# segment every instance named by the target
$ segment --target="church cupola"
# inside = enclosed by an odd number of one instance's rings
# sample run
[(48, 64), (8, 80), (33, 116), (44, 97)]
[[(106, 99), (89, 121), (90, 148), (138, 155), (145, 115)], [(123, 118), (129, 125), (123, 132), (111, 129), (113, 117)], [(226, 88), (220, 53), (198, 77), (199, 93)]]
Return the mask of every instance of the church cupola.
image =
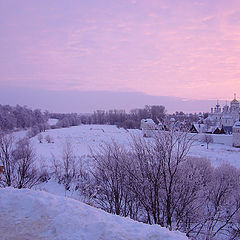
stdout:
[(234, 94), (234, 98), (231, 102), (230, 111), (233, 112), (239, 112), (240, 109), (239, 102), (236, 98), (236, 94)]
[(215, 108), (214, 109), (215, 114), (216, 113), (220, 113), (221, 112), (221, 108), (217, 99), (217, 103)]
[(223, 108), (223, 113), (228, 113), (229, 111), (229, 106), (227, 104), (227, 100), (226, 103), (224, 107)]

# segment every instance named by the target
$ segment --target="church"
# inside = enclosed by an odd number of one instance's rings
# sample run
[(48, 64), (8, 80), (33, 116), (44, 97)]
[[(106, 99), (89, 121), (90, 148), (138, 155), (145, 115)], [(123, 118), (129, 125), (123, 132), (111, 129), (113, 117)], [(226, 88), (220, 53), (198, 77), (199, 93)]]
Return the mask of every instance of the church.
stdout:
[(236, 94), (234, 94), (234, 99), (230, 102), (230, 106), (226, 104), (226, 105), (221, 108), (218, 102), (214, 108), (211, 108), (211, 111), (208, 117), (208, 118), (205, 119), (205, 124), (208, 124), (212, 126), (217, 126), (224, 129), (225, 133), (230, 134), (232, 134), (232, 129), (234, 125), (240, 118), (240, 104), (239, 102), (236, 98)]

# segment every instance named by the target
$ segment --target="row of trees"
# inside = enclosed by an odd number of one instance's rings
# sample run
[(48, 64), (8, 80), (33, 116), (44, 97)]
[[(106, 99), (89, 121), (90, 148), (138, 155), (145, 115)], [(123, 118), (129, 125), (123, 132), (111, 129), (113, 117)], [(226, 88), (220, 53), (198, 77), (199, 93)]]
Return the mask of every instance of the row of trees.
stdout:
[(72, 126), (77, 126), (81, 124), (82, 123), (81, 119), (81, 115), (79, 115), (76, 113), (62, 114), (64, 113), (50, 113), (49, 116), (51, 118), (58, 119), (58, 121), (55, 127), (58, 128), (64, 128)]
[(103, 110), (97, 110), (92, 114), (83, 114), (71, 113), (67, 114), (59, 113), (52, 113), (46, 112), (42, 113), (39, 109), (32, 110), (23, 105), (23, 107), (18, 105), (14, 107), (7, 105), (0, 105), (0, 130), (5, 131), (12, 130), (17, 128), (24, 129), (28, 128), (32, 128), (30, 135), (34, 136), (38, 133), (48, 128), (47, 120), (50, 118), (58, 119), (57, 125), (52, 127), (58, 128), (74, 126), (80, 125), (81, 123), (86, 124), (105, 124), (116, 125), (119, 127), (123, 127), (127, 129), (136, 128), (140, 128), (141, 119), (151, 118), (155, 123), (162, 122), (167, 122), (170, 118), (174, 117), (176, 121), (185, 122), (186, 127), (190, 127), (192, 123), (198, 120), (198, 114), (185, 114), (182, 112), (177, 112), (173, 114), (166, 114), (166, 110), (164, 106), (160, 105), (146, 105), (144, 108), (134, 109), (127, 113), (123, 110), (111, 110), (107, 111)]
[(48, 118), (48, 114), (47, 113), (43, 113), (39, 110), (38, 109), (34, 110), (32, 110), (26, 107), (26, 106), (22, 107), (18, 105), (14, 107), (7, 105), (0, 105), (0, 130), (2, 131), (6, 131), (16, 129), (14, 128), (19, 128), (23, 129), (32, 127), (36, 125), (46, 124)]
[(55, 113), (50, 113), (49, 116), (50, 118), (54, 118), (59, 120), (55, 127), (59, 128), (64, 127), (76, 126), (81, 124), (102, 124), (117, 125), (118, 127), (131, 128), (140, 128), (141, 119), (147, 118), (151, 118), (157, 123), (164, 120), (166, 116), (166, 110), (164, 106), (159, 105), (155, 105), (151, 106), (147, 105), (142, 109), (134, 109), (127, 113), (123, 110), (111, 110), (107, 111), (103, 110), (97, 110), (92, 114), (80, 114), (73, 113), (69, 114)]
[[(199, 114), (196, 113), (192, 114), (186, 114), (182, 112), (176, 112), (172, 114), (168, 114), (164, 106), (160, 105), (146, 105), (144, 108), (134, 109), (127, 113), (123, 110), (108, 110), (110, 111), (99, 110), (95, 111), (92, 115), (81, 115), (81, 122), (84, 124), (105, 124), (116, 125), (119, 127), (123, 127), (128, 129), (135, 128), (140, 128), (140, 123), (142, 119), (151, 118), (155, 123), (159, 123), (160, 121), (165, 124), (169, 124), (170, 119), (173, 118), (177, 121), (183, 123), (185, 129), (190, 129), (193, 122), (197, 122), (199, 119)], [(204, 113), (204, 117), (208, 116)]]
[(132, 110), (128, 113), (126, 113), (125, 110), (108, 110), (110, 111), (100, 110), (94, 111), (94, 113), (90, 115), (82, 115), (81, 118), (81, 122), (84, 124), (104, 124), (117, 125), (118, 127), (131, 128), (140, 128), (140, 123), (141, 119), (147, 118), (151, 118), (157, 123), (164, 120), (166, 116), (166, 110), (164, 106), (158, 105), (151, 105), (153, 106), (146, 105), (142, 110), (141, 108)]

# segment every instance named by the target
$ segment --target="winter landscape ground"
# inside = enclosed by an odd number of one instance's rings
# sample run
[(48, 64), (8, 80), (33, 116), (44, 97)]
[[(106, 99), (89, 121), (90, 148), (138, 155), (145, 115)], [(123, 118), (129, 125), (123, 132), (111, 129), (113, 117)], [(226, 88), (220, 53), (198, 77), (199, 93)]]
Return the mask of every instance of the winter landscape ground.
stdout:
[[(68, 240), (87, 239), (135, 239), (167, 239), (188, 239), (182, 234), (173, 232), (155, 225), (151, 226), (136, 222), (127, 218), (123, 218), (106, 213), (99, 209), (87, 205), (75, 200), (82, 200), (82, 196), (72, 188), (66, 190), (63, 184), (59, 184), (56, 179), (52, 178), (47, 181), (34, 187), (35, 190), (18, 190), (11, 188), (1, 189), (0, 196), (0, 204), (1, 208), (0, 219), (0, 225), (1, 239), (5, 240), (50, 239)], [(66, 142), (70, 142), (72, 147), (74, 156), (86, 165), (90, 164), (89, 160), (92, 150), (97, 149), (106, 143), (116, 142), (127, 147), (132, 137), (137, 136), (142, 137), (142, 131), (137, 129), (128, 130), (114, 126), (106, 125), (81, 125), (75, 127), (55, 129), (51, 129), (41, 133), (43, 137), (40, 143), (38, 136), (32, 137), (30, 141), (36, 153), (37, 159), (36, 163), (38, 168), (47, 169), (51, 172), (53, 159), (60, 159)], [(231, 136), (214, 136), (214, 143), (210, 143), (208, 150), (206, 144), (201, 141), (201, 135), (194, 135), (195, 139), (188, 156), (207, 158), (216, 167), (224, 163), (228, 163), (240, 169), (239, 157), (240, 155), (240, 149), (231, 147)], [(14, 134), (16, 139), (26, 136), (27, 131), (21, 131)], [(46, 136), (50, 136), (51, 142), (46, 142)]]

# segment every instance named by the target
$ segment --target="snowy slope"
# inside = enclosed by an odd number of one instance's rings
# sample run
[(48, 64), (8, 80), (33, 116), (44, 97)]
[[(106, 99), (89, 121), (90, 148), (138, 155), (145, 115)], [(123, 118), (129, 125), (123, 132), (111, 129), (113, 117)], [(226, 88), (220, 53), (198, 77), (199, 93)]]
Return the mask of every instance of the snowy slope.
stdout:
[(111, 142), (113, 139), (119, 143), (124, 144), (128, 144), (131, 137), (130, 134), (132, 133), (139, 134), (142, 132), (138, 130), (130, 130), (120, 129), (115, 126), (107, 125), (80, 125), (82, 126), (69, 127), (71, 128), (51, 129), (41, 133), (44, 139), (48, 134), (52, 139), (52, 143), (48, 143), (44, 140), (43, 143), (39, 143), (37, 136), (31, 139), (32, 142), (36, 150), (37, 156), (47, 165), (51, 165), (52, 155), (56, 157), (61, 157), (63, 147), (65, 144), (66, 140), (70, 141), (73, 147), (74, 152), (75, 156), (79, 157), (90, 154), (90, 148), (94, 149), (104, 142)]
[(182, 233), (172, 232), (166, 229), (156, 225), (152, 226), (134, 221), (130, 219), (112, 215), (77, 201), (67, 198), (61, 197), (44, 192), (25, 189), (21, 190), (10, 188), (0, 189), (0, 204), (1, 208), (0, 215), (0, 239), (3, 240), (87, 240), (168, 240), (184, 240), (188, 239)]

